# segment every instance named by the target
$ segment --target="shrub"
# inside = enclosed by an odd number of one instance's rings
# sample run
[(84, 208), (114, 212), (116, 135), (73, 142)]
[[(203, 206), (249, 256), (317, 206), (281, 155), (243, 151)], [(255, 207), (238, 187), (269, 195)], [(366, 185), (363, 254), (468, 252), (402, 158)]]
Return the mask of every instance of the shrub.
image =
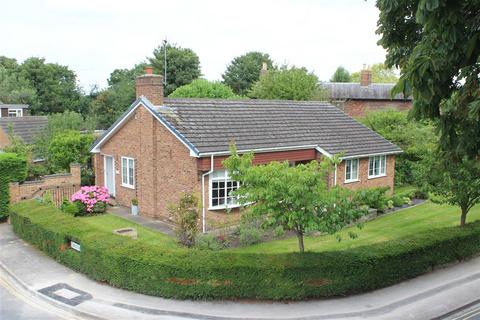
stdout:
[(0, 222), (5, 220), (8, 216), (9, 206), (9, 182), (13, 182), (16, 181), (21, 182), (26, 178), (27, 172), (27, 162), (25, 158), (13, 153), (0, 153)]
[(366, 205), (379, 211), (383, 211), (387, 205), (386, 191), (389, 190), (389, 187), (379, 187), (381, 188), (364, 189), (357, 191), (354, 196), (354, 201), (360, 205)]
[(418, 199), (428, 199), (429, 197), (429, 196), (428, 192), (420, 189), (416, 189), (418, 190), (415, 190), (414, 197)]
[(403, 199), (406, 197), (401, 197), (397, 195), (394, 195), (392, 198), (392, 200), (393, 206), (398, 207), (400, 207), (404, 205), (405, 204), (405, 200)]
[(49, 164), (53, 170), (69, 170), (70, 164), (74, 163), (78, 163), (85, 167), (91, 158), (91, 155), (89, 149), (94, 140), (93, 134), (82, 134), (76, 131), (66, 131), (56, 134), (49, 143), (48, 148), (48, 155), (47, 159)]
[(65, 198), (62, 203), (61, 207), (60, 208), (62, 212), (75, 216), (79, 215), (80, 208), (79, 207), (77, 203), (73, 203), (69, 201)]
[(195, 242), (195, 247), (202, 250), (214, 250), (212, 251), (220, 250), (224, 248), (224, 243), (221, 242), (214, 234), (208, 233), (202, 233), (197, 236)]
[[(11, 219), (14, 231), (22, 238), (62, 263), (99, 281), (104, 281), (114, 286), (141, 293), (171, 298), (192, 299), (214, 299), (248, 298), (282, 300), (316, 298), (352, 294), (381, 288), (422, 274), (437, 266), (470, 257), (480, 252), (480, 222), (472, 223), (463, 228), (455, 227), (438, 228), (433, 233), (429, 230), (389, 241), (334, 251), (295, 253), (248, 253), (231, 250), (214, 251), (204, 250), (191, 250), (181, 247), (166, 247), (162, 241), (134, 240), (113, 235), (111, 231), (95, 227), (88, 221), (59, 213), (58, 209), (31, 201), (25, 201), (12, 206)], [(64, 248), (69, 238), (81, 244), (81, 253)], [(202, 235), (197, 238), (208, 238), (210, 243), (216, 241), (214, 235)]]
[(279, 238), (284, 236), (285, 235), (285, 231), (282, 226), (280, 226), (276, 227), (273, 231), (273, 234), (275, 238)]
[(72, 195), (71, 201), (75, 203), (79, 209), (77, 215), (85, 215), (99, 213), (104, 213), (106, 210), (106, 206), (109, 199), (109, 195), (108, 191), (105, 187), (95, 186), (85, 186), (80, 188), (80, 190)]
[(260, 242), (262, 235), (262, 234), (259, 228), (251, 226), (245, 226), (240, 228), (239, 240), (240, 240), (241, 245), (246, 246), (254, 244)]
[(198, 199), (191, 193), (183, 194), (179, 201), (178, 205), (170, 205), (168, 209), (176, 225), (175, 230), (177, 237), (179, 243), (187, 247), (192, 247), (195, 243), (195, 239), (198, 232), (198, 226), (197, 226), (199, 215), (198, 203)]

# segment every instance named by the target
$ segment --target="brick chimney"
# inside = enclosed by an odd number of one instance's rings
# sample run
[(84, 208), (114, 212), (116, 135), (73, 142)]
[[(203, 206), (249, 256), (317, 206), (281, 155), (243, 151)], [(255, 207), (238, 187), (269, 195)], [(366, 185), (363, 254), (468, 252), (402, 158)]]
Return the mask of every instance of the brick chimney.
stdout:
[(145, 74), (137, 77), (136, 80), (136, 97), (138, 98), (143, 95), (155, 106), (160, 106), (164, 104), (163, 83), (163, 77), (160, 75), (153, 74), (153, 68), (148, 65), (145, 69)]
[(360, 73), (360, 85), (363, 86), (369, 86), (372, 82), (372, 72), (364, 64), (364, 66)]

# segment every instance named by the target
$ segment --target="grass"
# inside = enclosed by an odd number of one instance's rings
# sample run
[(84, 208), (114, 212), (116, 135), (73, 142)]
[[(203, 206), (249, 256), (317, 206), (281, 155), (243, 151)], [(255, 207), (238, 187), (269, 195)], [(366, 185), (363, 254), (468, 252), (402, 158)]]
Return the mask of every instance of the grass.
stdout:
[[(398, 238), (407, 237), (418, 233), (431, 232), (445, 227), (458, 226), (460, 222), (460, 211), (458, 207), (434, 204), (428, 201), (419, 205), (378, 218), (372, 221), (365, 223), (363, 229), (358, 229), (357, 227), (347, 228), (338, 233), (342, 239), (339, 243), (334, 235), (311, 236), (305, 238), (305, 250), (314, 252), (342, 250), (392, 240)], [(297, 237), (280, 240), (252, 245), (253, 246), (231, 249), (238, 252), (253, 253), (279, 253), (294, 252), (298, 251)], [(480, 206), (475, 206), (468, 215), (468, 222), (472, 222), (480, 219)], [(349, 230), (355, 232), (359, 237), (355, 239), (351, 239), (348, 235)]]

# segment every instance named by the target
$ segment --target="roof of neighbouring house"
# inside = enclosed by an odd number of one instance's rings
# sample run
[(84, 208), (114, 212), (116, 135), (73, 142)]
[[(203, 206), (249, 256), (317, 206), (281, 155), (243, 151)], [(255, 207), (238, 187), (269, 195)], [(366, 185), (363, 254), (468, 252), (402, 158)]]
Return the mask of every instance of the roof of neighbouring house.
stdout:
[(336, 107), (326, 102), (299, 101), (257, 100), (186, 99), (165, 99), (165, 106), (153, 106), (145, 97), (141, 97), (132, 105), (92, 147), (92, 152), (98, 152), (98, 148), (116, 131), (138, 105), (142, 104), (169, 130), (197, 156), (204, 156), (212, 154), (228, 153), (230, 143), (234, 141), (239, 151), (273, 151), (289, 149), (303, 149), (314, 148), (328, 155), (342, 154), (343, 157), (364, 156), (373, 154), (400, 153), (401, 149), (347, 115)]
[(367, 86), (361, 86), (360, 83), (327, 82), (322, 84), (322, 87), (326, 88), (329, 92), (330, 99), (337, 100), (347, 100), (351, 99), (356, 100), (405, 100), (410, 101), (411, 97), (404, 98), (404, 94), (398, 94), (391, 98), (391, 91), (395, 84), (391, 83), (373, 83)]
[(29, 105), (25, 104), (4, 104), (0, 102), (0, 108), (4, 108), (19, 109), (25, 109), (29, 108)]
[(37, 135), (41, 133), (46, 126), (48, 122), (48, 118), (45, 116), (27, 116), (25, 117), (18, 117), (0, 118), (0, 128), (6, 133), (8, 133), (9, 124), (12, 124), (14, 134), (20, 137), (24, 142), (28, 144), (32, 143)]

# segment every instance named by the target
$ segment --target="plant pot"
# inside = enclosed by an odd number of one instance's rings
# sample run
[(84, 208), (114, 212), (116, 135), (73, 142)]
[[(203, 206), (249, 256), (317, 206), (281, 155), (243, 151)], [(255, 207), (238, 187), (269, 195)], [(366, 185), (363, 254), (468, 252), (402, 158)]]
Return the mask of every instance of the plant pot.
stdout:
[(134, 215), (138, 215), (138, 205), (131, 205), (131, 214)]

